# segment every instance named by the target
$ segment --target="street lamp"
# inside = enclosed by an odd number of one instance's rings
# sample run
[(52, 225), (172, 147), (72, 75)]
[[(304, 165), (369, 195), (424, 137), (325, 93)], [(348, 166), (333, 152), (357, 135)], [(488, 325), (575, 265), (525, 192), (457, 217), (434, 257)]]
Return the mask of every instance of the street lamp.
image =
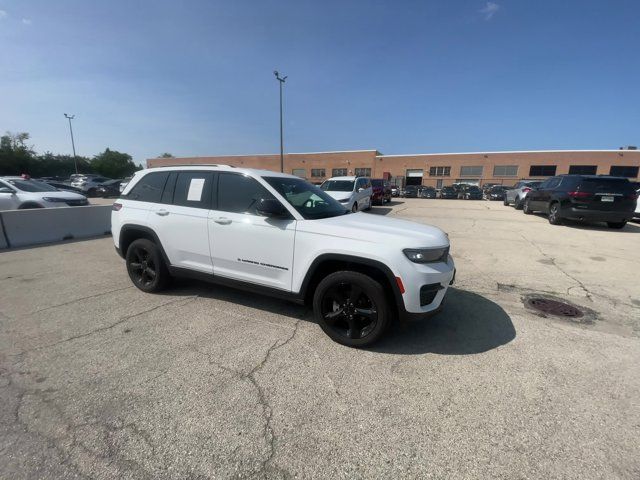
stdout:
[(279, 82), (280, 102), (280, 160), (281, 172), (284, 172), (284, 166), (283, 143), (283, 112), (282, 93), (282, 89), (283, 85), (287, 78), (287, 76), (281, 77), (277, 69), (274, 73), (276, 78)]
[(76, 154), (74, 140), (72, 128), (71, 120), (74, 119), (75, 115), (69, 115), (66, 113), (64, 113), (65, 118), (67, 118), (69, 122), (69, 125), (71, 138), (73, 153), (75, 169), (76, 175), (78, 172), (78, 168)]

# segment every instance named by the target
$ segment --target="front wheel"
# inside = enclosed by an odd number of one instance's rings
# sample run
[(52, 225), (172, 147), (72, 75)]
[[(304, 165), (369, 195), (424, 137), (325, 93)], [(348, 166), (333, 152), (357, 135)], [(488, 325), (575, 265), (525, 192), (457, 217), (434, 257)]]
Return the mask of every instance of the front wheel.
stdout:
[(147, 239), (138, 239), (131, 243), (127, 250), (126, 257), (127, 270), (130, 278), (136, 287), (145, 292), (150, 293), (158, 292), (164, 289), (168, 284), (170, 279), (170, 275), (163, 260), (161, 252), (158, 246), (153, 242)]
[(555, 225), (561, 225), (562, 221), (562, 220), (560, 216), (560, 208), (558, 203), (554, 203), (550, 205), (549, 209), (548, 220), (550, 224)]
[(531, 209), (530, 208), (529, 199), (525, 199), (525, 200), (522, 207), (523, 213), (529, 215), (533, 213)]
[(607, 222), (607, 226), (612, 229), (621, 229), (625, 227), (627, 223), (626, 221), (621, 221), (623, 222)]
[(338, 343), (352, 347), (362, 347), (372, 344), (382, 336), (389, 322), (390, 316), (389, 306), (382, 285), (368, 276), (357, 272), (349, 271), (338, 271), (327, 276), (320, 282), (314, 294), (313, 307), (315, 316), (320, 326), (327, 335)]

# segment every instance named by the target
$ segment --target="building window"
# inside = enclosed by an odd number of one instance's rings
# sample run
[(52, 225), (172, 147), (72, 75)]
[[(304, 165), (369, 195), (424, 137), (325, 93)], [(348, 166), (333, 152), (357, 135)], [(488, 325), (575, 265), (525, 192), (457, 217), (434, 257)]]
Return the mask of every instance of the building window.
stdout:
[(304, 169), (292, 169), (292, 174), (299, 177), (304, 178), (306, 177), (306, 170)]
[(311, 169), (311, 177), (324, 177), (326, 176), (325, 171), (325, 169)]
[(355, 176), (368, 177), (372, 176), (371, 175), (371, 168), (355, 168)]
[(483, 170), (483, 166), (462, 166), (460, 169), (460, 176), (482, 177)]
[(583, 165), (571, 165), (569, 168), (569, 174), (588, 175), (595, 175), (597, 171), (597, 166)]
[(538, 177), (553, 176), (556, 174), (556, 170), (557, 166), (555, 165), (531, 165), (529, 175), (531, 177)]
[(518, 170), (518, 165), (495, 165), (493, 171), (493, 177), (513, 177), (517, 176)]
[(639, 167), (629, 166), (611, 166), (610, 171), (610, 175), (615, 176), (631, 178), (637, 178), (639, 171)]
[(441, 166), (437, 167), (430, 167), (429, 174), (431, 176), (450, 176), (450, 172), (451, 168), (450, 166)]
[(347, 169), (345, 168), (336, 168), (332, 169), (332, 176), (335, 177), (343, 176), (347, 176)]

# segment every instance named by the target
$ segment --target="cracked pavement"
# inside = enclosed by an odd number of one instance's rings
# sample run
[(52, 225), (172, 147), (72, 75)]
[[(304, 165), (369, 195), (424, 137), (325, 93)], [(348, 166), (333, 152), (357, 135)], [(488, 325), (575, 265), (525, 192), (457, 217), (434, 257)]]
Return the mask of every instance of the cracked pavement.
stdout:
[[(575, 224), (565, 227), (550, 226), (543, 216), (526, 216), (497, 202), (408, 199), (372, 211), (437, 225), (449, 233), (458, 269), (457, 281), (440, 316), (424, 322), (395, 324), (384, 341), (369, 350), (354, 350), (335, 344), (323, 334), (307, 307), (192, 281), (179, 281), (163, 295), (147, 295), (132, 287), (109, 238), (0, 252), (0, 478), (20, 479), (321, 478), (638, 478), (640, 437), (640, 287), (637, 280), (640, 225), (631, 224), (621, 231)], [(584, 324), (538, 315), (523, 306), (522, 298), (536, 293), (562, 298), (593, 312), (593, 323)]]

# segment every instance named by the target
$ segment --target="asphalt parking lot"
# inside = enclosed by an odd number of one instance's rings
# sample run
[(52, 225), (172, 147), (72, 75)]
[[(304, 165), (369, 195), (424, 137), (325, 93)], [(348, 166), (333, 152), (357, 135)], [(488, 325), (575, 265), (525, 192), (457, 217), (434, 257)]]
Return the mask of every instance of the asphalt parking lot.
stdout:
[[(640, 225), (631, 223), (619, 232), (602, 226), (551, 226), (543, 216), (527, 216), (499, 202), (401, 199), (372, 212), (438, 225), (449, 233), (458, 270), (456, 283), (441, 314), (427, 322), (395, 324), (384, 341), (367, 351), (341, 347), (323, 334), (306, 307), (186, 280), (161, 295), (147, 295), (132, 286), (109, 238), (0, 252), (0, 478), (152, 478), (607, 478), (640, 478), (640, 286), (638, 282)], [(576, 320), (540, 316), (522, 304), (531, 294), (565, 299), (583, 309), (586, 315)]]

